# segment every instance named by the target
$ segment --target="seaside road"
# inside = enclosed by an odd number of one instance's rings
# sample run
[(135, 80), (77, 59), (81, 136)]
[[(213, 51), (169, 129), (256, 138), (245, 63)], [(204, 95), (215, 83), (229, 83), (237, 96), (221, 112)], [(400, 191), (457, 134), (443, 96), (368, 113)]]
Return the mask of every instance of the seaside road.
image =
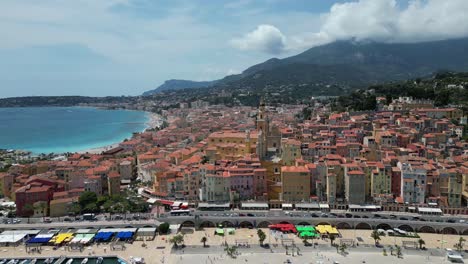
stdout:
[(130, 228), (151, 227), (155, 227), (159, 226), (160, 222), (151, 218), (150, 220), (130, 221), (87, 221), (65, 222), (39, 223), (35, 223), (27, 224), (29, 223), (9, 224), (0, 224), (0, 230), (14, 230), (29, 229), (27, 230), (36, 229), (89, 229), (112, 228)]

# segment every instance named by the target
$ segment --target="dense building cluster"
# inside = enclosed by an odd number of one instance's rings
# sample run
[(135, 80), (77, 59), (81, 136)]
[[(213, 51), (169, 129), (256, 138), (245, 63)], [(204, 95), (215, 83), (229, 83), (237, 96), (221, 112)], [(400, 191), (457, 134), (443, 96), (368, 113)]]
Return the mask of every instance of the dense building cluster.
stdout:
[(387, 210), (404, 211), (416, 207), (438, 206), (446, 213), (467, 213), (468, 187), (468, 143), (463, 140), (465, 118), (462, 111), (456, 108), (435, 108), (427, 101), (400, 98), (381, 111), (331, 113), (327, 105), (315, 101), (310, 120), (301, 120), (296, 117), (304, 106), (298, 105), (268, 106), (262, 102), (258, 108), (211, 106), (202, 101), (163, 111), (162, 116), (167, 122), (167, 127), (134, 134), (132, 138), (120, 143), (118, 147), (98, 154), (71, 154), (62, 159), (35, 162), (30, 164), (12, 166), (7, 172), (0, 174), (0, 194), (16, 201), (18, 215), (51, 216), (65, 215), (84, 190), (111, 196), (117, 195), (129, 184), (137, 179), (145, 184), (152, 195), (164, 199), (184, 200), (194, 204), (199, 202), (239, 204), (243, 201), (266, 201), (271, 208), (279, 208), (284, 204), (318, 202), (336, 209), (345, 209), (352, 205), (377, 205)]

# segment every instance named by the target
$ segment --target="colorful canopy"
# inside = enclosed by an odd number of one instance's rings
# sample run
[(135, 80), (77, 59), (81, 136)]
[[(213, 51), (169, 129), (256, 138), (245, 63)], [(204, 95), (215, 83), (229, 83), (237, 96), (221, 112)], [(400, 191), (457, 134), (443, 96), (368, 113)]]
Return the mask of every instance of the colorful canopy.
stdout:
[(58, 234), (49, 241), (51, 243), (53, 243), (57, 245), (61, 244), (63, 242), (67, 242), (71, 241), (73, 237), (73, 233), (62, 233)]
[(113, 236), (113, 232), (98, 232), (94, 238), (97, 241), (106, 241), (111, 240), (109, 239)]
[(311, 232), (315, 232), (315, 228), (312, 226), (305, 226), (301, 225), (297, 225), (295, 226), (298, 232), (302, 232), (306, 231)]
[(294, 225), (290, 224), (275, 224), (273, 225), (269, 225), (270, 230), (271, 229), (278, 230), (284, 232), (298, 233), (297, 232), (297, 230)]
[(119, 232), (116, 237), (120, 239), (129, 239), (133, 237), (133, 232)]
[(317, 227), (316, 225), (316, 230), (321, 234), (327, 234), (338, 235), (339, 233), (336, 228), (335, 228), (330, 225), (318, 225)]
[(40, 243), (42, 244), (47, 243), (52, 239), (53, 235), (54, 234), (40, 234), (36, 236), (28, 241), (26, 242), (29, 243)]
[(218, 229), (217, 228), (215, 232), (217, 233), (215, 234), (224, 235), (224, 230), (219, 228)]

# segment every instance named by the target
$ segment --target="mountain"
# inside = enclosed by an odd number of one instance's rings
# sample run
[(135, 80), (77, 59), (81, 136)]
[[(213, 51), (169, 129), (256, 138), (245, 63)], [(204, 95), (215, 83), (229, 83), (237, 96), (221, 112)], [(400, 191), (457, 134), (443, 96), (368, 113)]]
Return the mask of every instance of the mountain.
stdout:
[(323, 94), (331, 84), (347, 88), (356, 88), (382, 82), (404, 80), (432, 74), (439, 71), (468, 71), (468, 38), (456, 39), (415, 43), (382, 43), (366, 41), (359, 42), (355, 41), (338, 41), (328, 44), (311, 48), (297, 55), (281, 59), (273, 58), (259, 64), (251, 66), (240, 74), (227, 76), (211, 85), (215, 87), (221, 87), (259, 89), (284, 86), (304, 87), (304, 89), (315, 89)]
[(180, 80), (173, 79), (165, 81), (162, 85), (161, 85), (155, 89), (143, 93), (144, 97), (146, 95), (150, 95), (161, 92), (171, 90), (176, 90), (194, 88), (199, 88), (208, 87), (213, 85), (217, 82), (215, 81), (199, 81), (201, 82), (186, 80)]

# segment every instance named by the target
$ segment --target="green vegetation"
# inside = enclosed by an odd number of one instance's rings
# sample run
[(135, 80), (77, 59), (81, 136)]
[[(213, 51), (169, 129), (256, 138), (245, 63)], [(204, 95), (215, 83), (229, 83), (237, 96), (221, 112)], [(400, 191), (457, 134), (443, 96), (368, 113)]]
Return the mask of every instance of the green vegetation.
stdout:
[(377, 244), (377, 242), (381, 239), (380, 236), (379, 232), (376, 230), (374, 230), (371, 234), (371, 238), (374, 239), (375, 244)]
[(34, 209), (33, 205), (29, 204), (25, 204), (23, 208), (23, 215), (27, 217), (30, 217), (34, 215)]
[(347, 253), (346, 249), (347, 251), (347, 245), (343, 244), (339, 246), (339, 249), (342, 255), (348, 254)]
[(177, 249), (181, 243), (182, 244), (184, 241), (184, 236), (182, 234), (178, 234), (176, 235), (169, 240), (170, 243), (173, 243), (175, 248)]
[(375, 85), (370, 86), (365, 90), (358, 90), (348, 95), (341, 96), (333, 102), (332, 107), (334, 111), (355, 110), (374, 110), (376, 107), (375, 97), (381, 96), (386, 98), (386, 104), (390, 103), (392, 99), (402, 96), (412, 97), (416, 99), (426, 99), (434, 101), (435, 106), (445, 106), (450, 104), (461, 105), (466, 113), (468, 110), (468, 87), (466, 87), (468, 83), (468, 73), (441, 72), (430, 78), (424, 79), (419, 78), (412, 80)]
[(424, 240), (420, 238), (419, 240), (418, 238), (419, 249), (423, 249), (423, 245), (425, 245), (425, 241)]
[(231, 258), (236, 259), (238, 254), (237, 249), (237, 247), (235, 246), (229, 246), (226, 242), (224, 250), (225, 252), (226, 250), (226, 254), (231, 257)]
[(332, 247), (334, 244), (334, 242), (336, 238), (334, 235), (330, 235), (330, 242)]
[(204, 236), (203, 238), (202, 236), (201, 243), (203, 243), (203, 247), (206, 247), (207, 237)]
[(266, 238), (266, 234), (262, 231), (264, 230), (258, 229), (257, 234), (259, 239), (260, 245), (261, 246), (263, 246), (263, 242), (264, 242)]
[(169, 230), (170, 226), (169, 224), (170, 223), (164, 222), (160, 224), (158, 228), (158, 229), (161, 234), (167, 234)]
[(462, 251), (464, 247), (464, 242), (467, 240), (462, 237), (460, 237), (459, 240), (454, 246), (455, 247), (457, 251), (461, 252)]
[(401, 258), (402, 256), (402, 251), (400, 246), (396, 245), (395, 246), (396, 254), (398, 258)]
[(393, 255), (394, 254), (394, 250), (395, 250), (393, 246), (391, 245), (388, 246), (388, 247), (390, 251), (390, 254)]
[(125, 192), (120, 195), (112, 196), (102, 196), (98, 197), (96, 193), (92, 192), (83, 192), (80, 196), (77, 204), (71, 205), (70, 212), (75, 214), (86, 213), (102, 213), (100, 212), (109, 213), (137, 213), (146, 212), (150, 209), (148, 205), (142, 198), (135, 195), (129, 192)]

